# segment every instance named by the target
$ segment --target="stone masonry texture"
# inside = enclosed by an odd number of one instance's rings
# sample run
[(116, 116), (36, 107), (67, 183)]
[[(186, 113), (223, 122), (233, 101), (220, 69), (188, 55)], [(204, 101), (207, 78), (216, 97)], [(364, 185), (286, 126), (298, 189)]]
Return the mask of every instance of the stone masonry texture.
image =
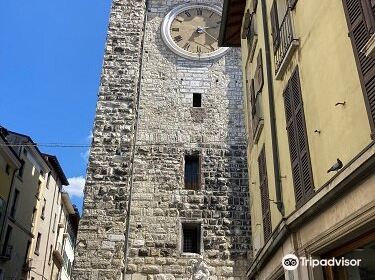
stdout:
[[(127, 213), (130, 219), (129, 242), (126, 279), (162, 280), (183, 279), (205, 279), (196, 277), (200, 262), (210, 279), (244, 279), (249, 260), (251, 231), (250, 227), (248, 181), (246, 155), (246, 141), (243, 112), (242, 81), (239, 49), (230, 49), (222, 58), (204, 62), (191, 61), (175, 55), (164, 43), (161, 37), (160, 28), (164, 16), (173, 8), (187, 1), (149, 0), (147, 7), (144, 0), (113, 0), (94, 127), (94, 134), (87, 173), (83, 216), (80, 222), (73, 276), (74, 280), (120, 280), (124, 269), (124, 236)], [(201, 228), (201, 254), (182, 254), (182, 225), (186, 222), (199, 224)], [(190, 154), (199, 154), (201, 169), (201, 185), (199, 190), (187, 190), (184, 186), (184, 157)], [(192, 108), (193, 93), (202, 93), (202, 108)], [(191, 2), (222, 6), (221, 0), (189, 1)], [(133, 179), (131, 213), (126, 212)], [(114, 157), (121, 150), (122, 162), (113, 161)], [(139, 121), (136, 120), (137, 103), (139, 103)]]

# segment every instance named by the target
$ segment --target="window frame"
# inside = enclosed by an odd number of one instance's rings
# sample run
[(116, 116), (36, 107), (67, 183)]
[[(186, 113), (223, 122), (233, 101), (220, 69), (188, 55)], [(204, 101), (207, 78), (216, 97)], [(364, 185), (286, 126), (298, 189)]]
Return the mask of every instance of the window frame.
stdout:
[(12, 205), (11, 206), (9, 216), (11, 219), (15, 219), (16, 213), (17, 213), (17, 209), (20, 193), (21, 192), (17, 189), (15, 189), (15, 191), (13, 195)]
[[(192, 107), (195, 108), (202, 108), (202, 93), (193, 93), (193, 100)], [(193, 101), (198, 101), (199, 106), (195, 106), (196, 104), (197, 103)], [(198, 100), (196, 99), (198, 96)]]
[(40, 244), (41, 242), (42, 234), (39, 232), (38, 232), (35, 244), (34, 253), (34, 254), (39, 255)]
[[(202, 177), (202, 157), (201, 153), (197, 152), (191, 152), (189, 153), (185, 153), (184, 156), (184, 161), (183, 165), (184, 171), (184, 189), (186, 190), (190, 190), (197, 191), (202, 189), (202, 180), (201, 175)], [(193, 158), (197, 158), (197, 169), (198, 169), (196, 181), (192, 182), (189, 183), (193, 184), (191, 185), (196, 184), (196, 186), (187, 186), (187, 160), (188, 157)]]
[[(204, 250), (203, 237), (203, 224), (201, 220), (194, 220), (182, 219), (180, 223), (180, 235), (179, 250), (182, 256), (188, 256), (203, 255)], [(184, 252), (184, 226), (187, 227), (193, 227), (197, 229), (198, 230), (197, 235), (197, 240), (198, 242), (197, 247), (197, 251), (199, 252)]]

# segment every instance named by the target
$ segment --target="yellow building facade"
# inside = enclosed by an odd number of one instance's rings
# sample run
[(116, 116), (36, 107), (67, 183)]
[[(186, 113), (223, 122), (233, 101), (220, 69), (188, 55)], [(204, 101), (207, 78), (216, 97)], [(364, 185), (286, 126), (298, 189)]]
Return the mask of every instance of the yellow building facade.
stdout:
[(29, 136), (10, 131), (0, 126), (0, 189), (1, 207), (0, 224), (1, 228), (0, 237), (0, 280), (70, 279), (71, 269), (75, 246), (75, 240), (78, 228), (79, 214), (77, 209), (72, 205), (68, 194), (63, 191), (63, 186), (70, 185), (57, 158), (52, 155), (42, 154)]
[[(245, 1), (225, 0), (220, 39), (221, 46), (241, 47), (248, 140), (249, 186), (250, 191), (253, 252), (253, 261), (249, 266), (248, 279), (371, 279), (375, 274), (375, 265), (368, 260), (374, 259), (375, 233), (375, 150), (374, 141), (375, 91), (375, 61), (373, 57), (375, 21), (373, 2), (367, 0), (335, 1), (257, 0)], [(341, 258), (362, 259), (362, 265), (346, 267), (341, 266), (331, 267), (322, 265), (314, 266), (302, 260)], [(295, 270), (289, 270), (283, 266), (283, 257), (288, 254), (294, 254), (301, 263)]]
[[(12, 184), (14, 175), (21, 166), (21, 160), (13, 150), (9, 147), (7, 142), (1, 130), (0, 131), (0, 237), (6, 228), (5, 222), (6, 220), (6, 213), (10, 206), (9, 204)], [(12, 253), (14, 247), (1, 243), (0, 250), (0, 260), (6, 261)], [(0, 267), (0, 280), (6, 274)]]

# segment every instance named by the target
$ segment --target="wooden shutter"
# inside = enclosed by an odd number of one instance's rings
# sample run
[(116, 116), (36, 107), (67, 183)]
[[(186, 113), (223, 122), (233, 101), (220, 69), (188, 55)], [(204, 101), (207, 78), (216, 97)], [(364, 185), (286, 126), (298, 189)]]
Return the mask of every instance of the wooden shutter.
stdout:
[(292, 172), (295, 192), (296, 205), (298, 207), (308, 200), (314, 192), (313, 180), (311, 164), (309, 152), (307, 135), (300, 84), (298, 68), (296, 68), (284, 92), (284, 102), (286, 118), (286, 125), (289, 143)]
[(248, 144), (251, 148), (253, 144), (253, 139), (252, 135), (253, 135), (252, 116), (252, 106), (251, 95), (252, 97), (251, 90), (251, 86), (252, 80), (246, 80), (247, 92), (246, 100), (247, 102), (247, 112), (248, 116), (247, 120), (248, 128)]
[(251, 110), (251, 114), (252, 120), (256, 112), (256, 99), (254, 83), (254, 79), (251, 79), (249, 89)]
[(367, 56), (363, 53), (361, 51), (372, 35), (375, 30), (375, 15), (374, 17), (375, 4), (375, 0), (354, 0), (343, 0), (344, 8), (347, 20), (349, 32), (359, 75), (369, 118), (372, 132), (372, 138), (375, 139), (375, 63), (375, 59)]
[(268, 181), (266, 161), (265, 149), (264, 145), (258, 157), (259, 176), (260, 182), (261, 203), (262, 209), (262, 215), (264, 235), (265, 243), (269, 239), (272, 233), (272, 225), (271, 220), (270, 203), (268, 185)]
[(249, 10), (248, 9), (244, 16), (244, 21), (243, 25), (241, 38), (244, 39), (246, 39), (248, 35), (248, 31), (250, 27), (251, 22), (251, 18), (252, 16)]
[(277, 4), (276, 0), (274, 0), (272, 5), (271, 8), (270, 16), (271, 20), (271, 28), (273, 43), (274, 51), (275, 53), (280, 44), (279, 28), (279, 24), (278, 13)]
[(255, 75), (256, 85), (256, 93), (257, 93), (261, 92), (264, 82), (263, 72), (262, 57), (262, 51), (260, 48), (257, 59), (257, 63)]

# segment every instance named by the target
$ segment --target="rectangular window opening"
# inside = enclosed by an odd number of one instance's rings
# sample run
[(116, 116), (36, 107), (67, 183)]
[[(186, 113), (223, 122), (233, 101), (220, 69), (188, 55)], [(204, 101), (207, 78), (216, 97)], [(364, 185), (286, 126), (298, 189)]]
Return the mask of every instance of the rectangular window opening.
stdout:
[(18, 200), (19, 196), (19, 192), (20, 191), (16, 190), (15, 191), (12, 204), (10, 215), (10, 217), (15, 218), (15, 216), (17, 208)]
[(50, 265), (52, 261), (52, 257), (53, 247), (54, 246), (50, 245), (50, 249), (49, 258), (48, 264)]
[(1, 252), (1, 256), (3, 257), (10, 258), (11, 256), (12, 246), (9, 245), (12, 233), (12, 227), (10, 226), (8, 226), (7, 229), (3, 245)]
[(185, 155), (185, 188), (187, 189), (196, 190), (200, 188), (200, 160), (199, 155)]
[(41, 240), (41, 235), (42, 237), (41, 233), (38, 233), (36, 243), (34, 253), (35, 251), (35, 254), (39, 255), (39, 252)]
[(183, 223), (182, 226), (182, 252), (185, 253), (193, 253), (200, 254), (201, 252), (200, 247), (201, 249), (201, 225), (198, 223)]
[(198, 93), (193, 93), (193, 107), (201, 107), (202, 103), (202, 94)]
[(43, 202), (43, 204), (41, 212), (41, 219), (43, 219), (44, 221), (45, 215), (46, 201), (46, 199), (44, 199)]
[(22, 178), (23, 177), (24, 169), (25, 161), (23, 160), (21, 160), (21, 166), (18, 171), (19, 178), (20, 176)]
[(7, 164), (6, 165), (5, 171), (8, 176), (10, 173), (10, 166), (11, 165)]

